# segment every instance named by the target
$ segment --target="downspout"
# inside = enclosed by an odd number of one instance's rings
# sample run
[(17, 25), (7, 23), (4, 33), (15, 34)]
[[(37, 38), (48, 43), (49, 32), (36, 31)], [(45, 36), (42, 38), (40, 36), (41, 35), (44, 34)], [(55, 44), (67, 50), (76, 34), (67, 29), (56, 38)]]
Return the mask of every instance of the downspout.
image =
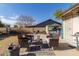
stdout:
[(64, 29), (63, 25), (63, 21), (62, 22), (61, 29), (60, 32), (62, 40), (64, 37), (63, 38), (64, 34), (63, 29), (64, 31), (63, 27)]

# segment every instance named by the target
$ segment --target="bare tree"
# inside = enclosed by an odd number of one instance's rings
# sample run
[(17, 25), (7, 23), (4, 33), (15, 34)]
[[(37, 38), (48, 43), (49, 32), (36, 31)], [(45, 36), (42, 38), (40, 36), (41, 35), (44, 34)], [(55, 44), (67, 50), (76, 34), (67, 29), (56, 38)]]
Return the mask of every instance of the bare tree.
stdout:
[(17, 24), (20, 25), (29, 26), (33, 25), (33, 23), (35, 20), (30, 16), (24, 16), (22, 15), (18, 17), (17, 20)]

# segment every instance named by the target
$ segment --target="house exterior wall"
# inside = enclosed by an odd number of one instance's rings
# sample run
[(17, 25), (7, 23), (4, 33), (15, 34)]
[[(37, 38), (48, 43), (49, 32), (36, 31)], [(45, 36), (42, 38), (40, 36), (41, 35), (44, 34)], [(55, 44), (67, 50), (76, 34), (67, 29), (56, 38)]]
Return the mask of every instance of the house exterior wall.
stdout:
[(72, 38), (73, 32), (73, 22), (72, 18), (70, 19), (68, 19), (63, 22), (63, 28), (64, 32), (63, 35), (64, 33), (64, 38), (67, 42), (68, 44), (73, 45), (72, 40), (73, 42), (73, 36)]
[[(79, 16), (78, 16), (74, 18), (73, 19), (73, 35), (77, 32), (79, 32)], [(74, 36), (73, 38), (73, 42), (75, 43), (73, 43), (76, 47), (77, 45), (76, 38)]]
[(48, 28), (48, 24), (46, 27), (46, 33), (48, 34), (49, 33)]
[(64, 39), (67, 40), (68, 43), (73, 46), (77, 46), (76, 39), (76, 38), (71, 35), (73, 35), (77, 32), (79, 32), (79, 4), (74, 5), (72, 8), (71, 8), (67, 10), (63, 13), (62, 14), (60, 17), (61, 18), (64, 20), (63, 25), (64, 35)]
[(72, 19), (73, 21), (73, 34), (76, 34), (74, 33), (79, 32), (79, 16), (76, 17)]
[(76, 47), (77, 46), (76, 42), (76, 38), (71, 35), (73, 35), (77, 32), (79, 32), (79, 16), (75, 17), (70, 19), (64, 20), (63, 25), (63, 29), (64, 33), (62, 34), (64, 34), (64, 38), (67, 42), (69, 44)]

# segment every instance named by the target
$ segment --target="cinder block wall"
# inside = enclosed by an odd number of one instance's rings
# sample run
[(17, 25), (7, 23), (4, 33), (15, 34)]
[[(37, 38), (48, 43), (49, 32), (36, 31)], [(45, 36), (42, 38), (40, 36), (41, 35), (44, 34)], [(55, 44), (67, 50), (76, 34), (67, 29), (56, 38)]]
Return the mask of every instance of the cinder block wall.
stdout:
[(14, 30), (18, 32), (22, 32), (29, 33), (37, 33), (39, 30), (39, 33), (46, 33), (46, 28), (44, 27), (27, 27), (25, 28), (15, 28), (11, 29)]
[(45, 27), (38, 27), (30, 28), (26, 27), (28, 28), (23, 28), (23, 31), (26, 32), (32, 32), (30, 33), (38, 32), (38, 31), (42, 33), (43, 32), (45, 32)]

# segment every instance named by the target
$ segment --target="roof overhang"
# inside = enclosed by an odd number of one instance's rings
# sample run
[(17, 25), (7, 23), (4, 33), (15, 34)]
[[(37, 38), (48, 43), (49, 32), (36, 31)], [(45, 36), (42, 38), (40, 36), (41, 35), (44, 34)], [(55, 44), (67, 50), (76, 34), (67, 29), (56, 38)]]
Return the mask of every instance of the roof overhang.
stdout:
[(70, 12), (79, 7), (79, 3), (77, 4), (74, 5), (74, 6), (63, 12), (62, 13), (60, 16), (60, 18), (61, 18)]

